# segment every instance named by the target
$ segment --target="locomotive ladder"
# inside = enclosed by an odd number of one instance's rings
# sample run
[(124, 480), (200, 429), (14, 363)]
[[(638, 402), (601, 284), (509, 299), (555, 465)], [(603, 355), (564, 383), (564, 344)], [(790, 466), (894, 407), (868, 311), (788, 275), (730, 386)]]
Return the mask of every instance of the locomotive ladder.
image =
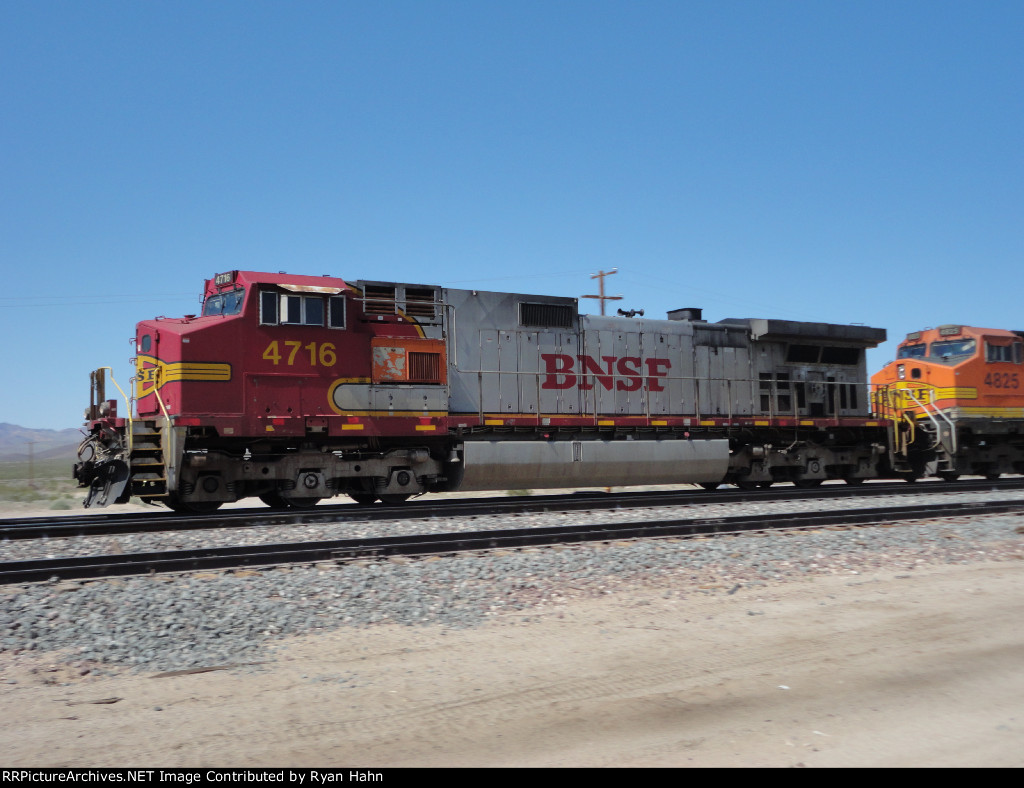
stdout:
[[(955, 470), (954, 458), (958, 450), (957, 441), (956, 427), (945, 413), (927, 399), (926, 395), (919, 399), (912, 390), (907, 389), (907, 394), (924, 412), (931, 424), (925, 422), (920, 424), (923, 431), (931, 434), (932, 445), (929, 449), (941, 449), (937, 453), (937, 473), (949, 473)], [(940, 419), (945, 422), (946, 426), (941, 423)]]
[[(913, 389), (884, 386), (876, 393), (876, 412), (890, 420), (890, 458), (893, 470), (899, 473), (920, 473), (915, 463), (910, 459), (919, 433), (931, 444), (923, 448), (924, 452), (934, 452), (935, 467), (932, 472), (938, 475), (954, 473), (958, 448), (956, 427), (946, 414), (934, 404), (924, 392), (920, 398)], [(923, 419), (915, 418), (914, 406), (921, 408)], [(902, 400), (908, 400), (914, 404), (906, 406)]]
[[(890, 401), (890, 388), (886, 387), (881, 392), (878, 400), (882, 412), (892, 409), (890, 433), (891, 437), (890, 458), (893, 470), (898, 473), (919, 476), (923, 473), (941, 476), (955, 474), (957, 446), (956, 426), (942, 410), (923, 392), (920, 397), (910, 388), (896, 390), (897, 397), (912, 402), (912, 406), (906, 407), (897, 399)], [(918, 434), (930, 444), (926, 446), (916, 445)], [(919, 416), (911, 408), (917, 406), (922, 412)], [(912, 454), (916, 454), (918, 459), (912, 459)]]
[(167, 470), (164, 451), (162, 431), (154, 420), (142, 420), (136, 419), (131, 422), (132, 438), (129, 464), (131, 472), (131, 495), (149, 499), (166, 496), (168, 492), (167, 477)]

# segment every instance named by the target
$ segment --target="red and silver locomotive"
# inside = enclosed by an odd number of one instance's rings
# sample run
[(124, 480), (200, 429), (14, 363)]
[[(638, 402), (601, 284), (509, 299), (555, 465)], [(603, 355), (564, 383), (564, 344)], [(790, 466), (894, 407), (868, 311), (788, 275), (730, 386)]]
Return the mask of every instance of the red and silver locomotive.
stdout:
[(864, 350), (886, 340), (883, 328), (759, 319), (702, 320), (698, 309), (676, 310), (665, 320), (580, 315), (576, 299), (323, 277), (232, 271), (206, 281), (202, 315), (139, 322), (132, 408), (119, 415), (116, 400), (107, 398), (105, 369), (93, 373), (87, 431), (74, 476), (90, 490), (85, 505), (103, 506), (135, 496), (180, 510), (205, 511), (252, 495), (275, 507), (305, 507), (342, 493), (361, 503), (394, 502), (428, 492), (463, 490), (728, 482), (746, 487), (786, 480), (809, 486), (834, 477), (854, 483), (879, 475), (886, 461), (886, 425), (871, 415)]

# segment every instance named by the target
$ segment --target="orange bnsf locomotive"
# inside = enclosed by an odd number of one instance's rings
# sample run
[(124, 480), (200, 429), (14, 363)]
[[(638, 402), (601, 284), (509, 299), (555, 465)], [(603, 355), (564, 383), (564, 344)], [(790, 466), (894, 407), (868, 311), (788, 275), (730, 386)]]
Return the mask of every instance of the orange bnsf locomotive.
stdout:
[(871, 378), (875, 388), (876, 410), (894, 425), (892, 441), (893, 470), (910, 479), (933, 474), (950, 481), (965, 473), (995, 478), (1004, 473), (1024, 473), (1024, 332), (951, 325), (910, 333), (898, 347), (896, 359)]
[[(428, 285), (232, 271), (206, 281), (201, 315), (143, 321), (136, 328), (136, 372), (123, 416), (107, 390), (107, 367), (93, 373), (86, 429), (74, 475), (89, 490), (85, 506), (105, 506), (134, 496), (178, 510), (202, 512), (251, 496), (273, 507), (303, 508), (342, 493), (361, 503), (398, 502), (416, 494), (445, 491), (696, 483), (711, 488), (725, 482), (748, 488), (786, 481), (809, 487), (834, 478), (853, 483), (893, 474), (908, 476), (948, 470), (928, 434), (939, 399), (919, 412), (906, 387), (886, 386), (889, 395), (873, 413), (864, 352), (886, 339), (882, 328), (762, 319), (703, 320), (697, 309), (678, 309), (662, 320), (581, 315), (576, 299), (446, 288)], [(990, 472), (1018, 468), (1000, 455)]]

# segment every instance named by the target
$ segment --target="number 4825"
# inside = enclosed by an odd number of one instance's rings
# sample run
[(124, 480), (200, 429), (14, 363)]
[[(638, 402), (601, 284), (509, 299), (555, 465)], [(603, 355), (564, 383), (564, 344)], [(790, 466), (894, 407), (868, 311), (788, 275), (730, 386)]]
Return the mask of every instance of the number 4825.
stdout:
[(996, 388), (1009, 389), (1018, 389), (1018, 373), (1008, 373), (990, 372), (984, 379), (985, 384)]
[[(262, 354), (262, 358), (269, 361), (276, 365), (283, 360), (286, 365), (293, 366), (298, 355), (303, 361), (308, 353), (309, 365), (314, 366), (333, 366), (337, 360), (334, 343), (311, 342), (305, 345), (298, 341), (283, 341), (284, 349), (283, 354), (279, 347), (279, 342), (275, 340), (270, 343)], [(300, 350), (304, 352), (299, 356)]]

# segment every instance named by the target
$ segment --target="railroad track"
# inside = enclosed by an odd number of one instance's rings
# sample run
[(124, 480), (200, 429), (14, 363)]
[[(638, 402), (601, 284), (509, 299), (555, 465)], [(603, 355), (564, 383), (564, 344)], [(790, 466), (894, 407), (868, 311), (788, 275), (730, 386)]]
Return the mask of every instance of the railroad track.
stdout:
[(710, 518), (693, 518), (626, 523), (498, 530), (265, 545), (0, 562), (0, 584), (94, 578), (171, 572), (206, 571), (292, 564), (301, 564), (444, 554), (453, 555), (466, 552), (652, 538), (684, 537), (741, 532), (833, 526), (853, 526), (895, 521), (974, 516), (1024, 511), (1024, 500), (1004, 500), (870, 508), (825, 512), (810, 512)]
[(653, 507), (877, 496), (892, 496), (965, 492), (994, 492), (1024, 489), (1024, 477), (1007, 479), (947, 482), (933, 481), (916, 484), (901, 482), (878, 482), (861, 485), (830, 485), (809, 489), (781, 486), (765, 490), (747, 491), (721, 489), (710, 492), (691, 490), (605, 493), (601, 492), (496, 498), (452, 499), (411, 501), (397, 506), (360, 506), (353, 504), (320, 505), (310, 509), (278, 511), (260, 507), (224, 510), (208, 515), (183, 515), (155, 508), (152, 513), (87, 514), (70, 516), (0, 519), (0, 540), (13, 540), (229, 528), (443, 517), (455, 517)]

